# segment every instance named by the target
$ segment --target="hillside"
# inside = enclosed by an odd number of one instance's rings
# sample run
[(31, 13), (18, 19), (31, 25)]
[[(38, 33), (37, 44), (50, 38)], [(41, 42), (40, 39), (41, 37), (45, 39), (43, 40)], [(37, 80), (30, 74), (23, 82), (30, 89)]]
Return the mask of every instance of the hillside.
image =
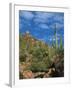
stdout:
[(61, 44), (59, 47), (54, 47), (58, 45), (52, 44), (54, 45), (50, 46), (44, 42), (39, 40), (38, 40), (34, 37), (28, 32), (27, 31), (24, 35), (20, 35), (19, 38), (19, 76), (20, 74), (19, 78), (21, 79), (32, 78), (42, 78), (57, 77), (63, 77), (64, 75), (64, 50), (63, 48), (61, 43), (63, 42), (59, 43)]

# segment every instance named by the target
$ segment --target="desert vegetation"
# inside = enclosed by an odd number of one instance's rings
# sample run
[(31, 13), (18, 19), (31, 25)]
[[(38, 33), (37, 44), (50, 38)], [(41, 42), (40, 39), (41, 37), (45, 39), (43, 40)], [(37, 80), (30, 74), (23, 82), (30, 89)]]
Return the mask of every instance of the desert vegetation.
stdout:
[(48, 45), (48, 44), (42, 41), (37, 39), (34, 37), (28, 32), (19, 35), (19, 78), (22, 79), (37, 78), (42, 78), (57, 77), (63, 77), (64, 75), (64, 49), (62, 41), (62, 37), (60, 37), (60, 43), (58, 44), (56, 32), (56, 29), (54, 35), (55, 39), (55, 42), (52, 41), (52, 45)]

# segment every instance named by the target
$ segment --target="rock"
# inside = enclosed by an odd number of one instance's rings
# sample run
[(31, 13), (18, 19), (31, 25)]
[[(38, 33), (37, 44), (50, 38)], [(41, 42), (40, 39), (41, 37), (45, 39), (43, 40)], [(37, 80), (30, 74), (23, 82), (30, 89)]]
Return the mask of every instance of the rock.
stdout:
[(43, 78), (47, 78), (51, 76), (47, 73), (43, 76)]
[(22, 74), (23, 72), (23, 71), (27, 69), (27, 67), (28, 67), (32, 64), (30, 63), (26, 63), (22, 62), (24, 63), (19, 64), (19, 70)]
[(27, 70), (23, 72), (23, 78), (27, 79), (32, 78), (34, 77), (32, 71), (28, 70)]
[(36, 72), (38, 73), (34, 73), (34, 78), (43, 78), (43, 77), (45, 73), (46, 72)]
[(49, 75), (53, 72), (55, 72), (55, 68), (50, 68), (48, 73)]
[(50, 68), (46, 74), (45, 72), (44, 78), (47, 78), (52, 76), (53, 72), (55, 72), (55, 68)]

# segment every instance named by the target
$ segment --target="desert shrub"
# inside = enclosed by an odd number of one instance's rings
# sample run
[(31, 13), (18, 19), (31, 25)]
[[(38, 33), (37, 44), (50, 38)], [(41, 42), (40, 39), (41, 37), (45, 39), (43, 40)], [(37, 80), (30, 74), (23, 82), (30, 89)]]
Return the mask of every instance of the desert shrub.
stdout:
[(34, 72), (38, 72), (47, 71), (48, 70), (48, 66), (42, 61), (40, 62), (32, 62), (30, 69), (30, 70)]
[(46, 57), (47, 57), (49, 53), (48, 50), (43, 47), (38, 47), (40, 48), (35, 48), (33, 52), (33, 56), (37, 58), (39, 59), (37, 60), (42, 60)]
[(19, 79), (23, 79), (23, 76), (21, 72), (19, 72)]
[(25, 55), (21, 55), (19, 58), (20, 62), (22, 62), (26, 61), (26, 56)]
[(48, 69), (51, 65), (52, 62), (51, 61), (48, 56), (43, 57), (41, 60), (39, 58), (41, 57), (34, 57), (30, 67), (30, 71), (31, 70), (34, 72), (38, 72), (42, 71), (40, 72), (44, 71), (48, 71)]
[[(60, 45), (58, 45), (58, 43), (56, 33), (57, 33), (55, 29), (55, 33), (54, 37), (56, 38), (55, 42), (52, 43), (52, 46), (49, 46), (42, 42), (43, 41), (38, 41), (37, 40), (36, 45), (32, 45), (32, 41), (30, 40), (31, 41), (28, 45), (30, 46), (28, 48), (27, 46), (27, 42), (22, 38), (24, 37), (20, 37), (20, 43), (19, 56), (20, 62), (25, 62), (26, 64), (29, 63), (31, 64), (27, 66), (26, 66), (25, 70), (30, 70), (34, 72), (43, 72), (48, 71), (49, 67), (50, 69), (53, 63), (52, 60), (54, 61), (59, 60), (59, 62), (53, 64), (55, 65), (53, 66), (56, 70), (55, 74), (52, 76), (59, 75), (61, 74), (61, 70), (63, 73), (64, 63), (64, 50), (62, 40), (62, 36), (60, 39)], [(27, 59), (27, 62), (26, 61)]]
[(55, 64), (55, 72), (53, 76), (54, 77), (63, 77), (64, 75), (64, 59), (61, 60)]
[(50, 57), (49, 56), (49, 52), (47, 47), (40, 47), (36, 48), (38, 47), (34, 47), (30, 49), (29, 53), (32, 54), (32, 60), (30, 68), (30, 70), (34, 72), (43, 71), (47, 71), (49, 67), (50, 67), (52, 62), (51, 61)]
[(19, 53), (19, 60), (20, 62), (24, 62), (26, 60), (26, 56), (25, 51), (23, 48)]

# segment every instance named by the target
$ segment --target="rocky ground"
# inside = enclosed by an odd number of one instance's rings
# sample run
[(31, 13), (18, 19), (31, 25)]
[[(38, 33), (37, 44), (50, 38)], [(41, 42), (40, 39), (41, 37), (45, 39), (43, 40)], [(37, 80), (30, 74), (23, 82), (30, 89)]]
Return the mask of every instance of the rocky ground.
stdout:
[[(49, 78), (49, 77), (63, 77), (64, 76), (64, 71), (63, 68), (64, 68), (60, 62), (55, 62), (56, 63), (51, 66), (50, 68), (48, 68), (48, 70), (40, 72), (39, 70), (38, 72), (34, 72), (30, 70), (27, 70), (27, 69), (31, 64), (30, 63), (23, 63), (19, 65), (19, 70), (20, 71), (19, 74), (20, 74), (20, 79), (31, 79), (31, 78)], [(56, 64), (56, 65), (55, 65)]]
[(21, 79), (25, 79), (36, 78), (48, 78), (52, 76), (50, 75), (56, 71), (54, 70), (56, 69), (52, 68), (47, 71), (49, 72), (37, 72), (35, 73), (29, 70), (24, 71), (23, 73), (21, 72), (20, 71), (21, 77)]

